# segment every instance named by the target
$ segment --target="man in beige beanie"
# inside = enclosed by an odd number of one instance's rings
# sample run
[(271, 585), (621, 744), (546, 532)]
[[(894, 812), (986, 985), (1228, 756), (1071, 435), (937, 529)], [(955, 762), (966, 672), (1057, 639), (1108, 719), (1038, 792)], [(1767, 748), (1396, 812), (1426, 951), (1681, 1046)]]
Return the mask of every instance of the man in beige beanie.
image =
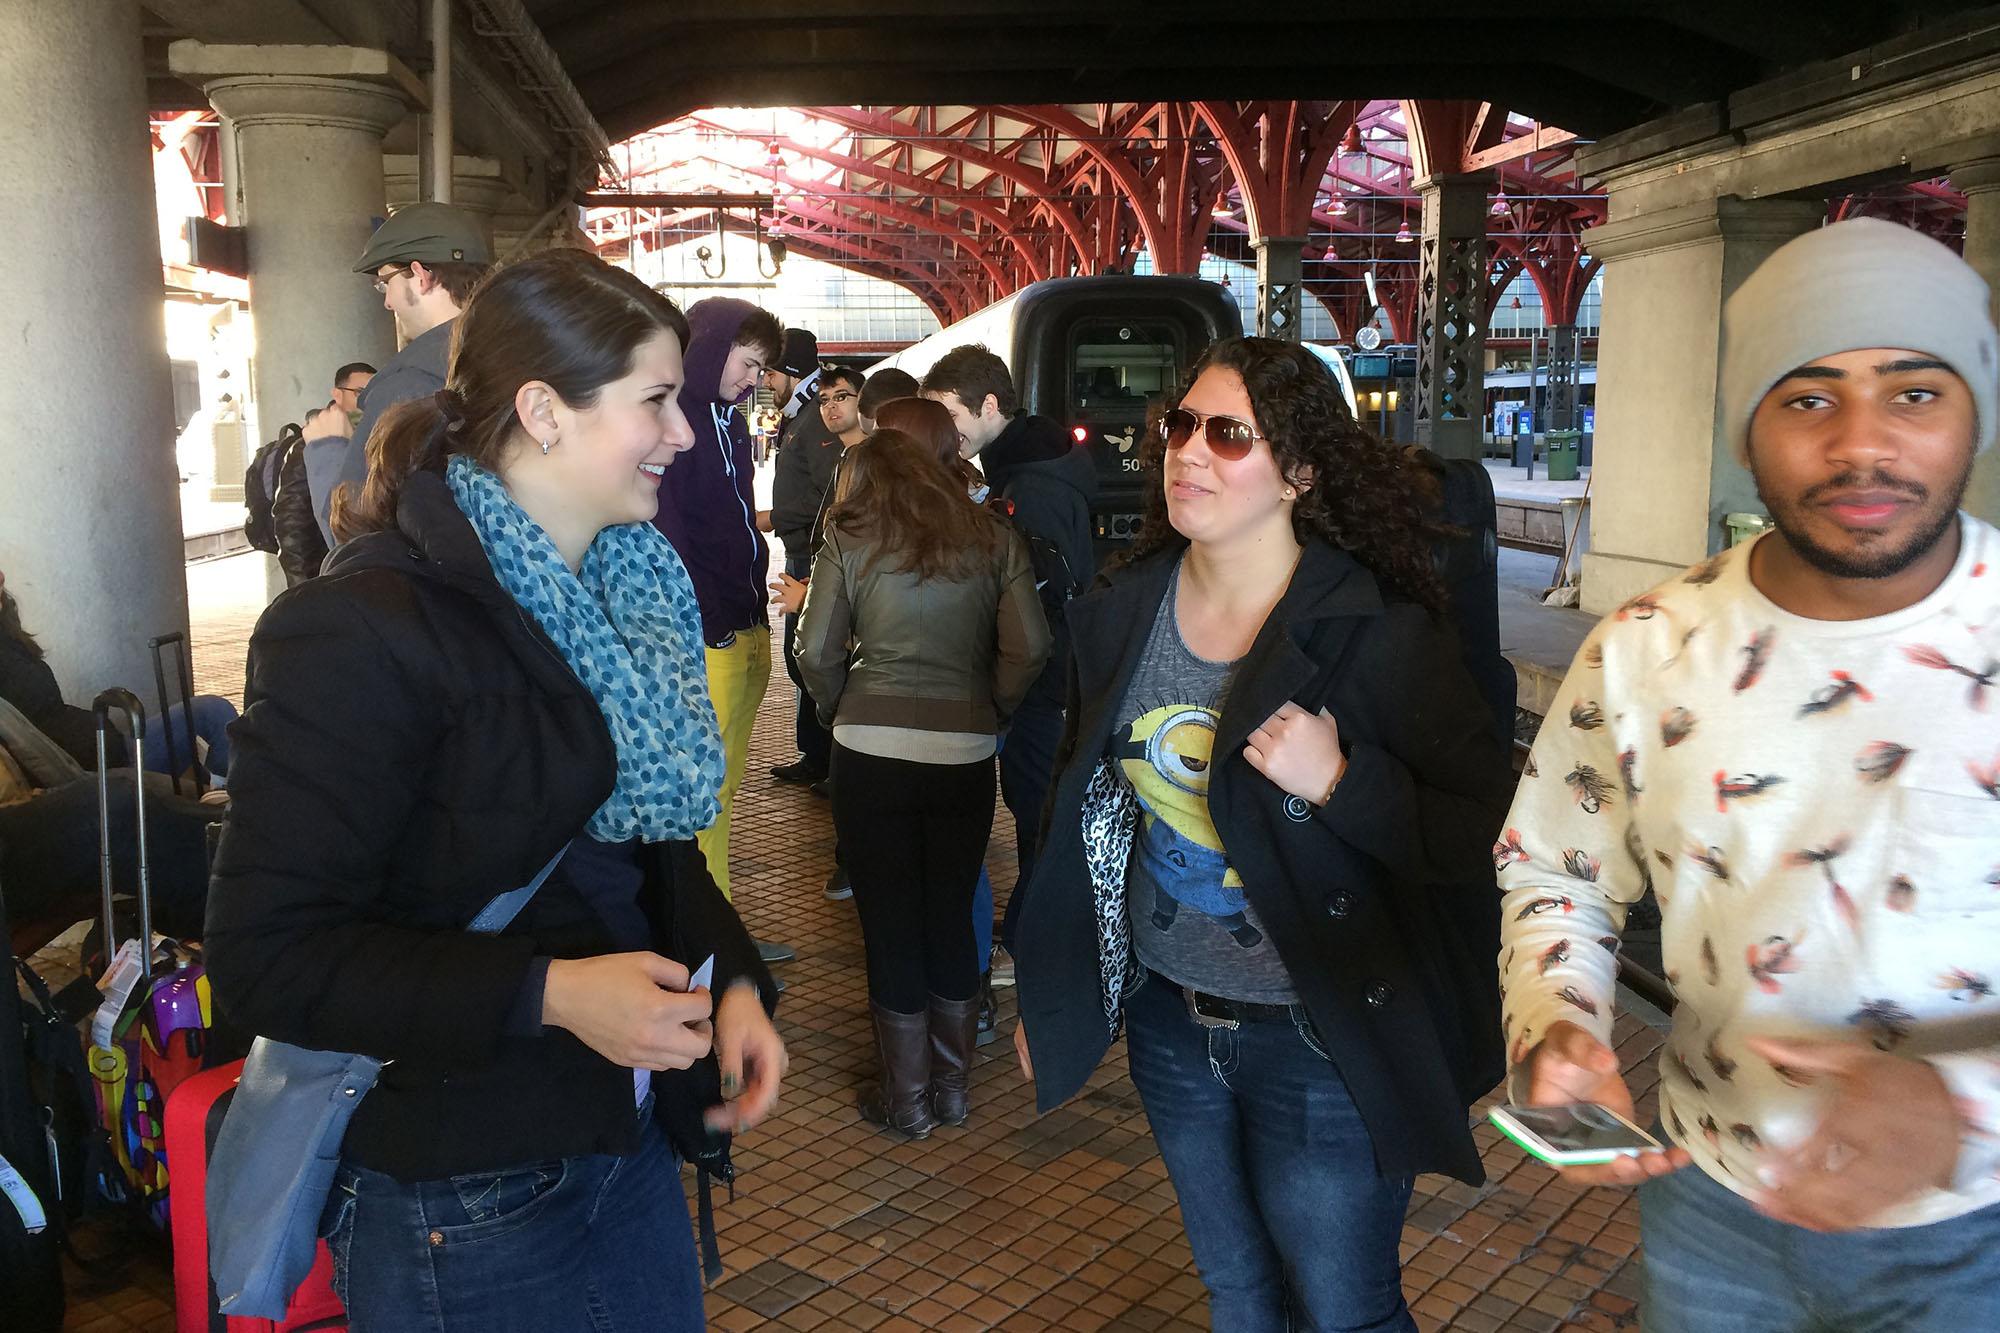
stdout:
[(2000, 1329), (2000, 708), (2000, 532), (1958, 509), (1975, 455), (1994, 439), (2000, 371), (1985, 282), (1944, 246), (1889, 222), (1857, 221), (1827, 227), (1783, 246), (1731, 298), (1724, 312), (1723, 430), (1752, 473), (1776, 528), (1629, 602), (1592, 633), (1548, 715), (1495, 857), (1505, 898), (1502, 970), (1513, 1096), (1529, 1105), (1597, 1102), (1630, 1116), (1634, 1102), (1611, 1046), (1617, 948), (1627, 908), (1652, 889), (1663, 917), (1664, 964), (1678, 1003), (1660, 1065), (1661, 1150), (1564, 1172), (1579, 1183), (1640, 1185), (1646, 1279), (1643, 1318), (1649, 1333)]

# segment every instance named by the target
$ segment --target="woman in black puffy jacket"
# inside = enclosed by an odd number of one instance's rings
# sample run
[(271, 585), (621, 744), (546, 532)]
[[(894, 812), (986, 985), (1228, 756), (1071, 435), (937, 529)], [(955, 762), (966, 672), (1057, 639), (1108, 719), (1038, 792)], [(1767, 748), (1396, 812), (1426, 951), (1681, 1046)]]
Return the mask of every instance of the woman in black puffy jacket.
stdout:
[[(690, 434), (676, 404), (686, 323), (672, 304), (632, 277), (576, 251), (549, 251), (496, 273), (460, 315), (447, 390), (393, 409), (370, 436), (367, 486), (335, 502), (340, 548), (325, 574), (279, 597), (257, 626), (208, 920), (207, 961), (218, 1004), (240, 1025), (291, 1044), (372, 1055), (389, 1062), (350, 1124), (326, 1226), (353, 1329), (690, 1329), (702, 1326), (701, 1296), (676, 1156), (710, 1130), (743, 1130), (771, 1109), (786, 1057), (767, 1015), (772, 987), (742, 926), (707, 875), (692, 836), (714, 813), (722, 769), (691, 586), (676, 556), (647, 522)], [(529, 882), (558, 855), (555, 871), (507, 929), (488, 936), (466, 928), (491, 898)], [(691, 1071), (707, 1065), (721, 1092), (711, 1101)], [(713, 980), (691, 984), (712, 955)]]

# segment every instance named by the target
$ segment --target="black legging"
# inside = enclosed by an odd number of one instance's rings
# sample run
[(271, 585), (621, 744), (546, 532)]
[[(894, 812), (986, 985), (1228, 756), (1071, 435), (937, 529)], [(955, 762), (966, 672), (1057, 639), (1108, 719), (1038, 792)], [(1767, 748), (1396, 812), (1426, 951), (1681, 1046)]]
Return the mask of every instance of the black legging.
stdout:
[[(26, 801), (0, 807), (0, 877), (12, 919), (18, 923), (65, 906), (81, 917), (98, 913), (99, 851), (96, 779), (94, 773), (38, 793)], [(173, 795), (166, 779), (150, 775), (147, 790), (148, 835), (155, 928), (168, 935), (194, 939), (201, 935), (208, 880), (205, 838), (208, 825), (223, 818), (222, 808)], [(110, 781), (114, 886), (122, 893), (135, 888), (136, 844), (131, 770), (111, 770)]]
[(951, 1001), (968, 1001), (977, 993), (979, 970), (971, 918), (972, 898), (995, 812), (994, 761), (945, 765), (880, 758), (835, 743), (832, 754), (832, 804), (843, 864), (850, 876), (863, 930), (871, 1000), (897, 1013), (925, 1012), (930, 994)]

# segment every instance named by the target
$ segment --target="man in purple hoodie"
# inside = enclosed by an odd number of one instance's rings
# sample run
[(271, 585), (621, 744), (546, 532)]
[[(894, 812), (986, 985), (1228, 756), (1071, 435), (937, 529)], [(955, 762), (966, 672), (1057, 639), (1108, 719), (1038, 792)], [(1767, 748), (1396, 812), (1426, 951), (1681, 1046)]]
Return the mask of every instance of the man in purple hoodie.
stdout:
[[(769, 554), (753, 492), (753, 463), (747, 423), (735, 407), (778, 359), (784, 330), (774, 315), (744, 301), (710, 297), (686, 310), (691, 331), (679, 401), (696, 439), (666, 478), (655, 523), (676, 549), (691, 576), (703, 620), (708, 683), (725, 747), (727, 766), (718, 820), (697, 837), (711, 874), (726, 896), (730, 891), (728, 855), (733, 799), (743, 777), (755, 714), (770, 680), (771, 650), (766, 588)], [(795, 955), (781, 946), (759, 945), (766, 961), (783, 961)]]

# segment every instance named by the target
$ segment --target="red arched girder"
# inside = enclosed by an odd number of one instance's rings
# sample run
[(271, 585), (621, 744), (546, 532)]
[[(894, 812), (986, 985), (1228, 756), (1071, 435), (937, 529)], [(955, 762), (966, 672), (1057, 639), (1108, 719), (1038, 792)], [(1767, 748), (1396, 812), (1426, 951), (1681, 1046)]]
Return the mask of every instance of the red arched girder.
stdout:
[[(988, 303), (991, 298), (968, 282), (954, 265), (939, 256), (916, 256), (877, 249), (847, 231), (844, 220), (836, 215), (820, 214), (806, 221), (827, 230), (815, 231), (805, 224), (787, 228), (782, 239), (798, 253), (883, 278), (911, 291), (947, 324)], [(624, 241), (629, 246), (649, 229), (607, 218), (586, 232), (600, 250)], [(690, 226), (713, 225), (713, 210), (687, 209), (660, 217), (655, 224), (677, 231)], [(740, 215), (724, 212), (721, 223), (726, 230), (746, 235), (753, 234), (752, 226)], [(927, 260), (934, 268), (922, 267)]]
[(920, 197), (932, 200), (934, 207), (961, 210), (988, 224), (995, 235), (1015, 247), (1036, 281), (1049, 275), (1044, 258), (1034, 247), (1031, 236), (1005, 213), (995, 208), (992, 202), (982, 202), (967, 197), (941, 198), (940, 182), (900, 168), (782, 138), (773, 141), (783, 149), (835, 166), (853, 175), (860, 175), (908, 190)]
[(879, 254), (830, 229), (833, 220), (808, 216), (786, 227), (783, 238), (802, 253), (837, 264), (853, 259), (891, 268), (907, 276), (891, 279), (924, 299), (926, 287), (936, 299), (925, 301), (944, 324), (955, 322), (985, 304), (963, 279), (940, 269), (928, 272), (910, 257)]
[[(942, 225), (937, 219), (916, 209), (904, 206), (885, 196), (870, 193), (850, 192), (824, 201), (837, 213), (848, 210), (902, 222), (917, 231), (941, 239), (985, 271), (995, 289), (1007, 288), (1010, 276), (983, 248), (984, 232), (969, 233)], [(800, 193), (823, 189), (825, 183), (797, 178), (787, 172), (770, 168), (729, 163), (711, 157), (706, 159), (740, 172), (770, 182), (777, 194)]]
[(1009, 105), (998, 109), (1010, 116), (1051, 128), (1074, 139), (1083, 150), (1072, 162), (1082, 158), (1102, 171), (1102, 179), (1115, 186), (1143, 239), (1157, 273), (1194, 273), (1198, 270), (1211, 220), (1210, 209), (1226, 183), (1224, 161), (1206, 124), (1189, 103), (1136, 103), (1118, 115), (1110, 105), (1097, 105), (1095, 125), (1064, 106)]
[(1362, 109), (1360, 102), (1202, 102), (1194, 105), (1212, 129), (1238, 183), (1246, 223), (1253, 236), (1305, 238), (1330, 163), (1344, 133)]
[[(1588, 282), (1581, 250), (1553, 237), (1508, 235), (1538, 228), (1570, 236), (1603, 211), (1601, 201), (1536, 197), (1584, 193), (1558, 173), (1569, 152), (1563, 132), (1529, 127), (1490, 105), (1377, 102), (1362, 103), (1144, 103), (956, 109), (825, 108), (831, 132), (810, 143), (779, 136), (794, 167), (757, 171), (739, 154), (730, 168), (750, 181), (774, 183), (819, 205), (805, 212), (814, 234), (862, 239), (868, 258), (840, 251), (849, 268), (904, 262), (892, 281), (916, 268), (961, 311), (1048, 275), (1127, 270), (1138, 245), (1146, 245), (1157, 272), (1196, 271), (1206, 249), (1245, 262), (1247, 233), (1306, 236), (1307, 284), (1346, 331), (1354, 325), (1359, 283), (1342, 283), (1374, 265), (1391, 324), (1409, 327), (1396, 303), (1414, 282), (1414, 248), (1393, 240), (1400, 222), (1418, 223), (1414, 184), (1420, 168), (1438, 169), (1450, 144), (1455, 167), (1492, 166), (1511, 209), (1489, 225), (1498, 284), (1507, 283), (1519, 262), (1549, 294), (1552, 319), (1564, 310), (1563, 292), (1582, 288), (1560, 270), (1566, 261)], [(1242, 183), (1244, 223), (1211, 213), (1233, 169)], [(767, 136), (704, 115), (681, 123), (764, 143)], [(1343, 151), (1341, 135), (1351, 123), (1362, 135)]]
[[(813, 107), (810, 113), (864, 135), (887, 138), (919, 132), (929, 139), (931, 149), (985, 170), (1023, 191), (1063, 229), (1073, 248), (1078, 268), (1087, 270), (1092, 248), (1078, 216), (1057, 193), (1049, 171), (1036, 172), (1010, 153), (997, 150), (1001, 137), (994, 127), (994, 112), (989, 108), (970, 108), (966, 115), (946, 125), (937, 124), (934, 108), (908, 108), (918, 119), (902, 121), (873, 107)], [(995, 148), (981, 148), (976, 140), (983, 137)], [(1019, 148), (1020, 136), (1012, 136), (1011, 146)], [(939, 146), (950, 139), (949, 148)]]

